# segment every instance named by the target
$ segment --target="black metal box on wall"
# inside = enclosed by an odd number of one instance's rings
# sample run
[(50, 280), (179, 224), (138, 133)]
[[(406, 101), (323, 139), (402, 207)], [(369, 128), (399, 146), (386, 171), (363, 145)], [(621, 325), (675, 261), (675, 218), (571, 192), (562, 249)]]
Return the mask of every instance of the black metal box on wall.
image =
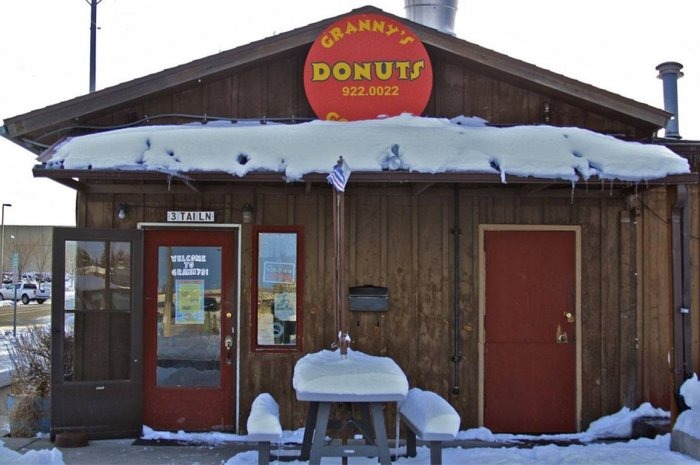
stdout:
[(349, 310), (354, 311), (388, 311), (389, 297), (388, 288), (370, 285), (349, 287), (348, 299), (349, 301)]

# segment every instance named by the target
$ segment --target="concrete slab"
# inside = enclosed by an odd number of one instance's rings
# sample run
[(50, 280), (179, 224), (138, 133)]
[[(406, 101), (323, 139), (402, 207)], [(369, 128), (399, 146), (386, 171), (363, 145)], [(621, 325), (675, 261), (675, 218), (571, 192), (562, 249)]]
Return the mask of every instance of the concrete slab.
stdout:
[[(90, 441), (86, 447), (72, 448), (60, 448), (65, 465), (172, 465), (189, 463), (203, 465), (220, 465), (239, 452), (250, 450), (251, 447), (231, 444), (212, 446), (133, 446), (134, 439), (118, 439), (114, 440), (98, 440)], [(56, 445), (47, 438), (14, 438), (4, 437), (5, 447), (24, 453), (29, 450), (53, 449)]]

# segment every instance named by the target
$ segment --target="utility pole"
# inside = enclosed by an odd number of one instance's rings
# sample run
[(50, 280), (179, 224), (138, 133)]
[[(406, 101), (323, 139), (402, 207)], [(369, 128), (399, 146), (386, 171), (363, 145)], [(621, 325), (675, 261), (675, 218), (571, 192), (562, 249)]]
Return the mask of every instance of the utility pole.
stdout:
[(4, 219), (5, 213), (5, 207), (12, 207), (12, 205), (8, 203), (2, 203), (1, 227), (1, 232), (2, 238), (1, 236), (0, 255), (0, 285), (4, 277), (5, 271), (5, 263), (4, 259), (5, 255), (4, 253), (5, 231), (5, 223)]
[(97, 20), (97, 5), (103, 0), (88, 0), (91, 7), (91, 16), (90, 39), (90, 77), (89, 90), (91, 93), (95, 91), (96, 73), (96, 42)]

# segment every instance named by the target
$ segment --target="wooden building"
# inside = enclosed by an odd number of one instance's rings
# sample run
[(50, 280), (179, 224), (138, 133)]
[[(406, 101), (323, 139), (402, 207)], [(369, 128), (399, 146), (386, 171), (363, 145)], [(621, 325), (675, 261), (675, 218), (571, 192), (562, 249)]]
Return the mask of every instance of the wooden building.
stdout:
[[(648, 401), (659, 407), (674, 409), (676, 382), (699, 368), (700, 331), (680, 309), (698, 308), (698, 175), (690, 173), (633, 183), (592, 178), (573, 189), (570, 180), (523, 177), (490, 173), (423, 173), (384, 171), (352, 173), (345, 196), (346, 286), (372, 285), (389, 290), (387, 311), (351, 311), (347, 317), (354, 350), (392, 357), (406, 373), (411, 385), (438, 392), (458, 410), (465, 428), (483, 425), (495, 431), (557, 432), (583, 430), (596, 418)], [(43, 164), (34, 169), (35, 176), (47, 177), (77, 190), (76, 229), (55, 230), (54, 277), (64, 270), (74, 277), (72, 285), (54, 281), (53, 324), (56, 335), (53, 392), (53, 432), (84, 430), (97, 437), (137, 434), (143, 423), (156, 428), (242, 430), (253, 397), (268, 391), (280, 402), (284, 428), (302, 427), (307, 405), (296, 400), (291, 381), (294, 362), (306, 353), (330, 348), (338, 325), (333, 308), (334, 253), (333, 195), (324, 174), (308, 174), (289, 184), (278, 172), (253, 172), (241, 177), (213, 170), (182, 173), (90, 167), (57, 169)], [(6, 120), (2, 135), (38, 154), (67, 138), (132, 126), (254, 120), (293, 124), (316, 118), (304, 90), (304, 64), (313, 42), (342, 15)], [(433, 80), (423, 117), (479, 116), (495, 126), (542, 125), (583, 128), (631, 141), (651, 142), (670, 117), (668, 113), (464, 41), (448, 34), (366, 7), (348, 14), (378, 14), (410, 27), (422, 40), (432, 64)], [(189, 355), (195, 375), (178, 368), (177, 358)], [(67, 359), (62, 346), (71, 333), (76, 342)], [(207, 279), (174, 282), (169, 276), (203, 276)]]

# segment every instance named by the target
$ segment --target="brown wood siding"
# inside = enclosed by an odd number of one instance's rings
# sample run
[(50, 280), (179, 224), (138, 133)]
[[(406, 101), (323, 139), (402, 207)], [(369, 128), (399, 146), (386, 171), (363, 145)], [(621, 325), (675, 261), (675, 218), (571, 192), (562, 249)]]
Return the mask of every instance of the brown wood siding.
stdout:
[(642, 223), (640, 228), (641, 260), (642, 264), (640, 284), (643, 313), (640, 347), (644, 363), (642, 375), (642, 397), (655, 405), (670, 409), (673, 383), (672, 373), (668, 358), (672, 343), (672, 323), (671, 242), (671, 199), (665, 189), (654, 189), (643, 197)]
[[(289, 120), (314, 117), (305, 95), (303, 80), (303, 68), (306, 56), (306, 47), (280, 56), (269, 58), (255, 65), (233, 70), (226, 74), (200, 79), (164, 94), (154, 94), (138, 101), (129, 102), (113, 107), (110, 111), (80, 118), (80, 124), (101, 126), (124, 125), (147, 119), (150, 124), (177, 124), (193, 121), (188, 118), (174, 116), (155, 118), (164, 115), (193, 115), (202, 121), (214, 117), (239, 119), (285, 118)], [(488, 74), (466, 61), (457, 61), (431, 49), (434, 76), (434, 88), (424, 114), (432, 117), (477, 116), (497, 125), (551, 124), (557, 126), (575, 126), (637, 139), (654, 135), (654, 128), (633, 125), (616, 118), (613, 114), (595, 110), (592, 106), (565, 99), (552, 93), (546, 94), (539, 90), (531, 83), (511, 81), (492, 73)], [(39, 140), (43, 143), (54, 143), (58, 134)], [(549, 110), (545, 116), (545, 104)]]
[(690, 259), (691, 273), (691, 310), (693, 326), (692, 333), (692, 369), (694, 373), (700, 373), (700, 325), (698, 322), (698, 311), (700, 303), (700, 196), (700, 188), (697, 186), (690, 186), (689, 191), (689, 202), (691, 214), (691, 224), (690, 228), (691, 238), (691, 255)]
[[(601, 416), (646, 400), (669, 409), (671, 382), (666, 355), (670, 346), (670, 262), (666, 242), (669, 238), (669, 200), (663, 187), (639, 194), (644, 206), (640, 218), (630, 216), (621, 195), (578, 195), (573, 202), (567, 192), (548, 197), (546, 191), (531, 195), (517, 189), (459, 189), (459, 271), (460, 351), (464, 358), (458, 366), (458, 393), (453, 393), (454, 317), (454, 188), (435, 186), (415, 196), (411, 187), (355, 187), (347, 191), (348, 286), (370, 284), (389, 287), (391, 308), (385, 313), (351, 312), (349, 321), (355, 349), (393, 357), (406, 372), (411, 385), (434, 390), (448, 399), (462, 415), (464, 428), (478, 424), (479, 224), (581, 225), (582, 229), (582, 428)], [(241, 209), (245, 203), (253, 204), (258, 224), (296, 224), (304, 227), (304, 353), (329, 348), (336, 326), (331, 304), (333, 231), (330, 186), (229, 186), (210, 194), (79, 194), (79, 226), (133, 228), (137, 222), (164, 222), (166, 210), (214, 210), (218, 222), (241, 222)], [(301, 427), (306, 405), (295, 400), (291, 382), (294, 363), (302, 354), (252, 353), (250, 341), (251, 225), (242, 226), (241, 385), (241, 419), (245, 419), (255, 394), (270, 391), (281, 403), (283, 425), (288, 428)], [(697, 270), (698, 244), (698, 191), (694, 188), (691, 204), (695, 212), (693, 227), (693, 270)], [(115, 218), (119, 203), (127, 203), (129, 212), (125, 221)], [(698, 332), (694, 331), (693, 348), (697, 354)], [(698, 284), (695, 276), (693, 295), (696, 303)]]

